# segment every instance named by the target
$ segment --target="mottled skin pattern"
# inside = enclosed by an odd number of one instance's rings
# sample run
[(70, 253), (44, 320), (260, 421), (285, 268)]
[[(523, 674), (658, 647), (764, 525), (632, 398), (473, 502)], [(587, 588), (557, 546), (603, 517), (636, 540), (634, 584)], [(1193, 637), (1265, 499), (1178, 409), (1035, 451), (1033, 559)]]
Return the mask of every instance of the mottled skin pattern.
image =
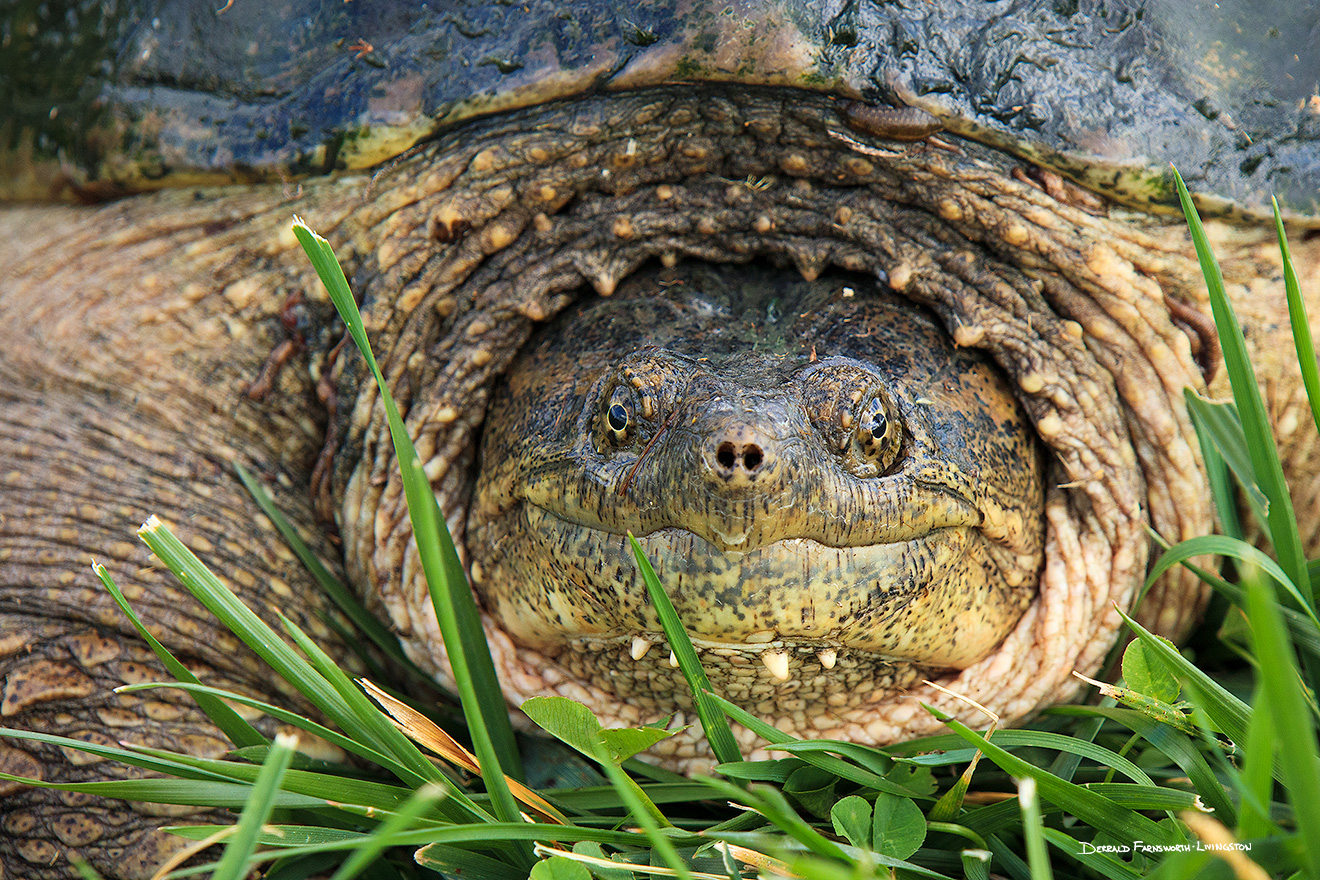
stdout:
[(489, 408), (468, 535), (475, 588), (506, 633), (566, 665), (572, 674), (663, 717), (685, 689), (665, 650), (648, 648), (665, 640), (627, 546), (626, 532), (636, 533), (686, 624), (715, 688), (751, 707), (771, 700), (771, 719), (789, 717), (798, 728), (829, 721), (828, 694), (846, 692), (852, 709), (944, 669), (965, 667), (989, 653), (1017, 623), (1035, 593), (1042, 556), (1041, 469), (1033, 437), (1010, 389), (991, 364), (971, 351), (955, 349), (933, 319), (861, 278), (808, 281), (750, 268), (728, 277), (698, 266), (634, 275), (609, 299), (576, 310), (545, 328), (510, 369)]
[[(109, 685), (166, 675), (154, 667), (88, 572), (89, 556), (106, 563), (157, 634), (209, 681), (281, 700), (269, 674), (225, 638), (131, 539), (131, 528), (155, 511), (270, 620), (278, 609), (315, 631), (332, 654), (347, 653), (316, 621), (321, 598), (227, 470), (234, 460), (263, 475), (297, 524), (394, 625), (418, 659), (443, 676), (445, 664), (417, 564), (379, 401), (356, 358), (330, 355), (339, 337), (320, 287), (287, 228), (295, 210), (333, 240), (363, 305), (374, 344), (460, 545), (471, 546), (466, 530), (478, 441), (490, 392), (535, 328), (578, 299), (609, 293), (648, 260), (773, 265), (816, 278), (834, 270), (859, 273), (930, 310), (958, 347), (977, 350), (1007, 377), (1044, 454), (1044, 561), (1030, 608), (987, 657), (937, 680), (1016, 720), (1077, 691), (1071, 671), (1095, 672), (1119, 631), (1113, 604), (1129, 607), (1146, 570), (1148, 526), (1174, 541), (1213, 525), (1181, 394), (1186, 386), (1223, 394), (1222, 378), (1207, 388), (1193, 353), (1196, 327), (1172, 313), (1207, 312), (1198, 270), (1181, 222), (1061, 199), (1015, 158), (945, 134), (957, 148), (891, 142), (850, 130), (829, 96), (725, 86), (650, 89), (543, 106), (459, 126), (373, 176), (155, 193), (96, 207), (6, 207), (0, 219), (0, 575), (0, 684), (4, 725), (92, 738), (222, 748), (185, 698), (112, 694)], [(155, 829), (192, 815), (163, 816), (60, 792), (6, 787), (0, 810), (0, 861), (5, 879), (68, 874), (67, 853), (81, 852), (106, 876), (141, 876), (180, 844)], [(1284, 446), (1308, 540), (1314, 540), (1317, 466), (1287, 337), (1273, 234), (1222, 226), (1211, 229)], [(489, 638), (508, 694), (558, 693), (590, 701), (608, 723), (639, 723), (642, 711), (555, 666), (488, 619)], [(876, 742), (937, 727), (910, 697), (883, 701), (811, 731)], [(2, 769), (65, 783), (121, 771), (59, 749), (5, 738)], [(1140, 613), (1165, 632), (1182, 632), (1197, 613), (1184, 579), (1158, 584)], [(262, 400), (247, 395), (271, 354), (295, 332), (303, 341)], [(1306, 291), (1318, 289), (1320, 239), (1299, 237), (1294, 248)], [(701, 762), (705, 745), (692, 735), (671, 740), (667, 762)], [(970, 720), (972, 710), (919, 685), (911, 694)]]

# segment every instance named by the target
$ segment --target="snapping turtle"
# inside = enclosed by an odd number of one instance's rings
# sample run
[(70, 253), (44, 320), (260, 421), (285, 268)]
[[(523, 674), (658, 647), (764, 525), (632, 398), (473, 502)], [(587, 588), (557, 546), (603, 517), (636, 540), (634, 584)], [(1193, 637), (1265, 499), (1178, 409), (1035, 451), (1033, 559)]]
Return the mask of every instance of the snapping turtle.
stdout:
[[(805, 483), (776, 476), (792, 457), (757, 433), (797, 418), (796, 436), (828, 448), (862, 495), (884, 482), (898, 506), (932, 489), (918, 464), (957, 469), (921, 443), (932, 387), (991, 385), (968, 422), (994, 422), (1018, 458), (987, 457), (986, 424), (964, 441), (974, 466), (1000, 471), (1030, 499), (1002, 522), (955, 492), (942, 499), (976, 528), (986, 556), (1017, 557), (993, 586), (992, 630), (966, 652), (950, 649), (948, 605), (921, 619), (923, 654), (842, 637), (844, 622), (795, 634), (780, 619), (730, 640), (702, 633), (709, 606), (688, 620), (710, 665), (749, 679), (742, 701), (790, 732), (881, 742), (934, 728), (911, 695), (967, 718), (965, 705), (908, 681), (916, 669), (1013, 720), (1075, 693), (1071, 672), (1097, 669), (1146, 570), (1148, 526), (1174, 541), (1213, 524), (1181, 389), (1221, 390), (1197, 267), (1172, 205), (1165, 160), (1178, 161), (1204, 205), (1226, 218), (1213, 232), (1265, 382), (1312, 540), (1315, 472), (1288, 346), (1270, 237), (1244, 224), (1274, 190), (1298, 225), (1318, 226), (1315, 11), (1281, 4), (1236, 15), (1207, 4), (1189, 29), (1186, 4), (938, 3), (912, 10), (858, 3), (652, 4), (627, 14), (602, 6), (472, 4), (432, 11), (363, 3), (140, 3), (82, 3), (54, 22), (45, 3), (17, 6), (0, 31), (6, 194), (15, 199), (116, 200), (103, 204), (13, 204), (0, 213), (0, 536), (0, 714), (8, 726), (218, 753), (226, 744), (184, 697), (113, 695), (112, 686), (161, 675), (85, 569), (91, 553), (107, 565), (159, 636), (216, 684), (268, 695), (277, 686), (124, 535), (131, 524), (158, 512), (262, 613), (282, 612), (345, 653), (319, 615), (324, 603), (229, 473), (233, 461), (266, 476), (290, 516), (392, 624), (419, 662), (444, 676), (444, 655), (419, 572), (379, 401), (287, 228), (295, 209), (334, 241), (362, 303), (373, 341), (456, 538), (476, 564), (490, 641), (509, 701), (553, 692), (584, 699), (610, 724), (686, 711), (645, 612), (622, 628), (529, 633), (518, 598), (548, 601), (490, 546), (476, 547), (502, 492), (526, 499), (537, 474), (516, 469), (544, 449), (500, 443), (536, 413), (500, 401), (501, 421), (484, 424), (495, 388), (519, 383), (518, 353), (563, 310), (671, 265), (688, 290), (627, 294), (693, 311), (756, 298), (736, 279), (793, 270), (834, 297), (849, 288), (863, 309), (911, 302), (914, 316), (880, 323), (948, 338), (859, 352), (830, 319), (770, 352), (698, 353), (695, 336), (606, 343), (606, 361), (654, 370), (685, 358), (652, 398), (583, 398), (578, 424), (596, 455), (632, 456), (624, 493), (597, 494), (597, 532), (645, 531), (678, 480), (708, 479), (681, 467), (679, 442), (711, 442), (720, 518), (662, 522), (727, 570), (743, 544), (789, 534), (786, 516), (849, 515), (818, 533), (894, 528), (815, 471), (800, 507), (754, 495), (757, 483), (796, 493)], [(161, 816), (5, 783), (0, 856), (5, 876), (29, 876), (76, 850), (108, 876), (141, 876), (178, 844), (153, 830)], [(2, 741), (0, 770), (64, 782), (122, 772), (107, 764), (19, 740)], [(1140, 606), (1147, 623), (1175, 635), (1196, 618), (1200, 594), (1184, 575), (1168, 576)], [(704, 397), (738, 404), (739, 425), (691, 409), (695, 378), (738, 387)], [(594, 616), (610, 590), (553, 593), (560, 621)], [(565, 547), (564, 566), (622, 567), (610, 540)], [(748, 579), (715, 596), (734, 617), (771, 607)], [(659, 757), (678, 765), (702, 760), (703, 743), (688, 735)], [(911, 379), (909, 367), (936, 352), (958, 376)], [(1320, 243), (1309, 237), (1295, 255), (1314, 277)], [(551, 390), (597, 381), (556, 366)], [(704, 358), (745, 363), (741, 377), (700, 365)], [(1013, 554), (994, 539), (1019, 516)], [(871, 588), (904, 613), (898, 585)], [(649, 451), (627, 432), (650, 419)]]

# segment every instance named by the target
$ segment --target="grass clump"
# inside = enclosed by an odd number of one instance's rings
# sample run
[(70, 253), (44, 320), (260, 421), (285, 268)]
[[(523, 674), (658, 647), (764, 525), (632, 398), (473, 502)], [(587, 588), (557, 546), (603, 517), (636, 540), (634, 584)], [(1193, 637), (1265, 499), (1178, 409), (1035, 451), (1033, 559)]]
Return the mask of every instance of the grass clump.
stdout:
[[(1243, 576), (1235, 584), (1203, 571), (1228, 608), (1224, 642), (1245, 659), (1252, 675), (1233, 689), (1187, 660), (1174, 646), (1128, 621), (1136, 636), (1123, 657), (1124, 686), (1103, 685), (1099, 705), (1057, 707), (1029, 729), (979, 731), (949, 720), (950, 733), (879, 750), (847, 742), (794, 740), (712, 692), (677, 616), (635, 541), (635, 553), (719, 764), (716, 778), (687, 780), (637, 763), (632, 756), (669, 734), (657, 728), (604, 729), (585, 706), (560, 698), (537, 698), (523, 708), (533, 721), (599, 768), (578, 786), (531, 785), (498, 688), (477, 611), (431, 489), (373, 358), (344, 276), (326, 242), (297, 220), (295, 229), (378, 383), (400, 466), (419, 551), (454, 672), (472, 752), (421, 711), (373, 684), (353, 681), (288, 619), (278, 634), (249, 611), (154, 517), (140, 531), (141, 538), (192, 592), (318, 710), (328, 724), (199, 682), (145, 631), (103, 568), (96, 572), (177, 681), (130, 687), (186, 689), (235, 746), (221, 761), (150, 749), (108, 747), (9, 729), (0, 734), (65, 745), (171, 777), (49, 786), (128, 799), (243, 809), (236, 826), (175, 826), (173, 832), (205, 846), (224, 844), (215, 862), (172, 875), (203, 873), (229, 880), (260, 870), (269, 878), (332, 877), (612, 880), (643, 876), (738, 879), (757, 875), (839, 880), (874, 877), (982, 878), (1305, 876), (1320, 879), (1320, 757), (1315, 700), (1320, 643), (1315, 596), (1318, 564), (1306, 560), (1263, 405), (1217, 268), (1179, 178), (1189, 222), (1206, 277), (1235, 399), (1229, 404), (1188, 397), (1226, 533), (1173, 546), (1152, 568), (1151, 580), (1174, 565), (1212, 553), (1234, 560)], [(314, 764), (283, 737), (270, 742), (224, 702), (246, 704), (337, 746), (360, 761), (354, 768)], [(1320, 389), (1299, 291), (1280, 224), (1287, 290), (1313, 410), (1320, 426)], [(323, 568), (313, 572), (369, 638), (405, 667), (397, 644)], [(731, 732), (730, 720), (754, 730), (777, 750), (772, 760), (745, 761)], [(1273, 558), (1244, 541), (1233, 478), (1275, 552)], [(250, 476), (241, 475), (296, 549), (301, 544)]]

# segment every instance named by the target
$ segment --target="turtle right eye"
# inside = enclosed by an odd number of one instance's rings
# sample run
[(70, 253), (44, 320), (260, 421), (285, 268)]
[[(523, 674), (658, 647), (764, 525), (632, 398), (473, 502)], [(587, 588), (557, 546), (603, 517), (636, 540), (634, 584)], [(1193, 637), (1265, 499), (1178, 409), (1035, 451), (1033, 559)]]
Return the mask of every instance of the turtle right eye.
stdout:
[(622, 385), (615, 387), (605, 400), (603, 411), (598, 417), (600, 435), (606, 446), (621, 447), (632, 441), (638, 428), (636, 407), (638, 402), (631, 388)]

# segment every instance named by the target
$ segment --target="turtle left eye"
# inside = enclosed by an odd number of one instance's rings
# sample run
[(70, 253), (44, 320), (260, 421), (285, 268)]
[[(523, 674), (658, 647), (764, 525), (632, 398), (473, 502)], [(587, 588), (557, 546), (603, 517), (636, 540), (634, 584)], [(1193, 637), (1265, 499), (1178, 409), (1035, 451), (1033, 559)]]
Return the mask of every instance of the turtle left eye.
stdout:
[(873, 398), (867, 407), (859, 424), (859, 429), (864, 443), (873, 444), (882, 439), (888, 430), (889, 426), (888, 419), (883, 409), (883, 404), (879, 399)]
[(864, 458), (872, 462), (882, 474), (889, 469), (897, 458), (902, 439), (900, 423), (889, 415), (890, 406), (883, 393), (878, 393), (865, 403), (858, 416), (855, 437), (858, 450)]

